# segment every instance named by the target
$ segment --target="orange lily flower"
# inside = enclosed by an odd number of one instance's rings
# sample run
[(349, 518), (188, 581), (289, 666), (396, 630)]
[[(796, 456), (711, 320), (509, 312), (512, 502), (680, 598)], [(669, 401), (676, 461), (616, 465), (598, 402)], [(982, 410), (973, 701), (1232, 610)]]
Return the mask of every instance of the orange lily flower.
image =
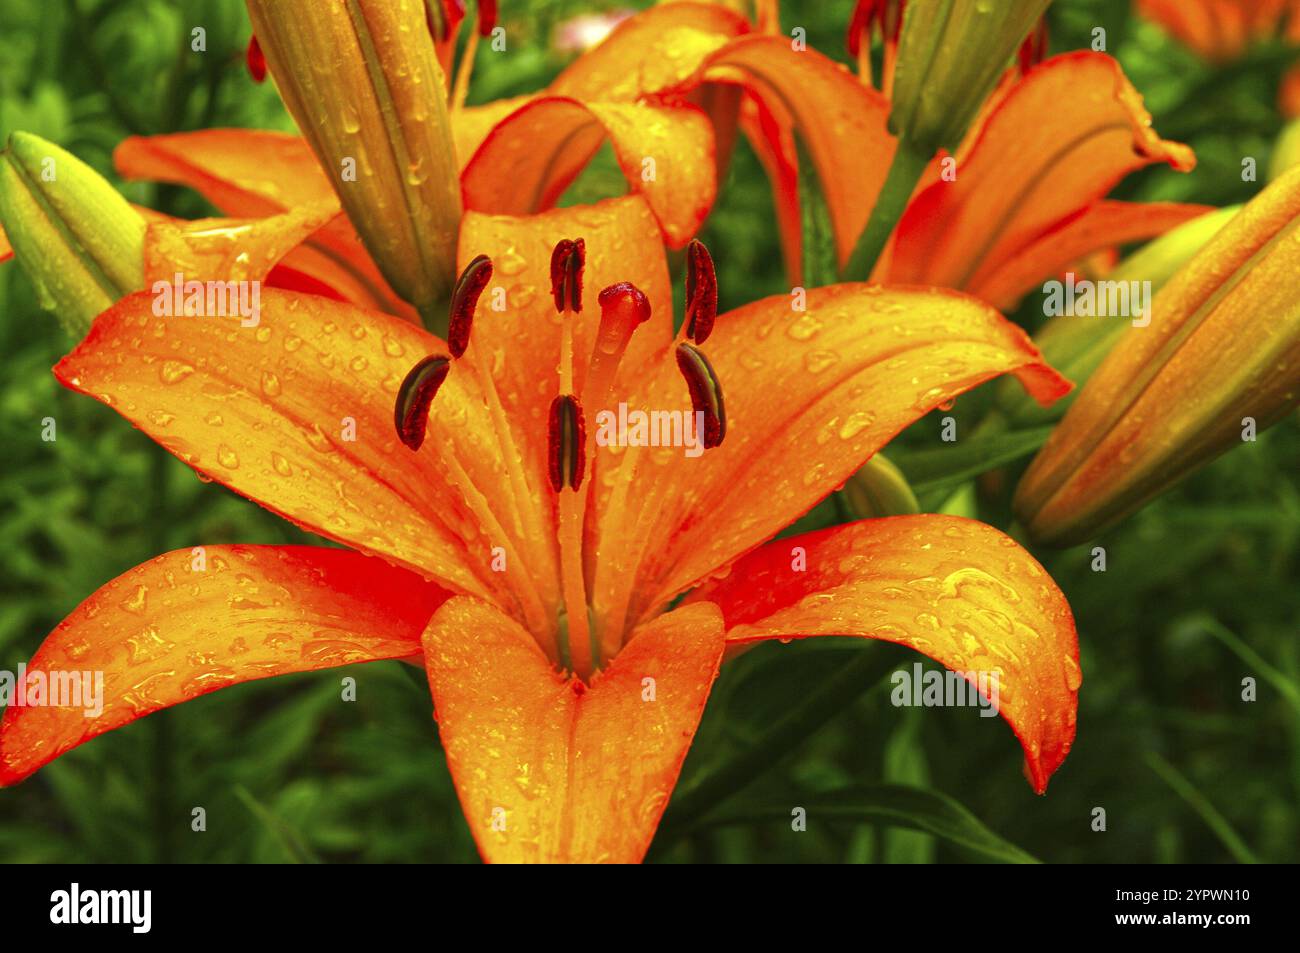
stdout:
[[(265, 289), (258, 328), (232, 332), (219, 321), (156, 318), (149, 293), (129, 295), (98, 318), (88, 336), (54, 370), (64, 385), (102, 400), (202, 474), (352, 551), (306, 547), (226, 546), (164, 554), (104, 586), (53, 631), (30, 662), (29, 671), (91, 668), (105, 672), (103, 712), (95, 719), (62, 707), (9, 707), (0, 723), (0, 783), (14, 783), (78, 744), (161, 708), (243, 680), (395, 657), (424, 665), (459, 800), (484, 858), (496, 861), (637, 861), (644, 855), (671, 792), (725, 651), (761, 640), (847, 634), (908, 645), (954, 669), (998, 672), (1001, 712), (1022, 743), (1028, 780), (1040, 793), (1072, 744), (1080, 676), (1074, 623), (1064, 597), (1039, 565), (1004, 534), (971, 520), (935, 515), (869, 520), (777, 542), (765, 542), (844, 481), (890, 438), (929, 410), (994, 377), (1011, 372), (1044, 403), (1070, 388), (1015, 327), (982, 302), (953, 292), (847, 284), (810, 291), (802, 314), (779, 296), (715, 318), (708, 256), (693, 246), (687, 333), (675, 337), (659, 224), (640, 195), (523, 218), (468, 212), (461, 226), (459, 283), (447, 343), (398, 317), (311, 295)], [(695, 408), (706, 418), (704, 455), (692, 458), (676, 447), (602, 446), (592, 435), (594, 414), (619, 402), (645, 409)], [(475, 303), (493, 278), (506, 290), (507, 311)]]
[(1161, 161), (1180, 171), (1191, 171), (1196, 159), (1190, 147), (1160, 138), (1151, 127), (1151, 118), (1116, 60), (1104, 54), (1084, 51), (1062, 54), (1045, 61), (1004, 87), (954, 156), (951, 178), (933, 167), (922, 181), (895, 230), (893, 244), (878, 264), (873, 277), (892, 282), (936, 284), (972, 292), (1004, 310), (1013, 308), (1031, 288), (1098, 250), (1153, 237), (1212, 210), (1205, 206), (1176, 203), (1133, 203), (1108, 200), (1106, 196), (1126, 175)]
[(1293, 27), (1295, 18), (1300, 14), (1300, 5), (1294, 0), (1138, 0), (1138, 10), (1145, 17), (1158, 23), (1181, 42), (1190, 47), (1205, 59), (1219, 63), (1229, 62), (1242, 56), (1253, 42), (1277, 35), (1287, 21)]
[[(1211, 63), (1224, 64), (1241, 58), (1253, 43), (1279, 36), (1287, 43), (1300, 45), (1300, 4), (1293, 0), (1139, 0), (1139, 9), (1143, 16), (1158, 23), (1171, 34)], [(1284, 76), (1278, 98), (1280, 107), (1287, 116), (1300, 116), (1300, 67), (1292, 67)]]

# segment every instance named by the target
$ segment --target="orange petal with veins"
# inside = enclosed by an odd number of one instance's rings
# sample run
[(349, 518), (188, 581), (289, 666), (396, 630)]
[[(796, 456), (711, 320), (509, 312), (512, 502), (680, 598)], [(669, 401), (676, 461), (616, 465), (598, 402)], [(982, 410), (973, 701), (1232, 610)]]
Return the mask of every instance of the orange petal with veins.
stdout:
[[(1078, 691), (1082, 680), (1074, 620), (1065, 597), (1040, 565), (1010, 538), (988, 525), (958, 517), (923, 514), (861, 521), (770, 543), (736, 563), (726, 577), (707, 583), (687, 599), (716, 603), (726, 618), (728, 644), (829, 635), (861, 636), (909, 646), (960, 673), (985, 673), (985, 687), (996, 674), (996, 707), (1017, 735), (1024, 750), (1026, 777), (1040, 795), (1069, 751), (1075, 735)], [(805, 569), (793, 569), (792, 547), (804, 549)]]
[(1036, 67), (1012, 87), (991, 115), (951, 181), (937, 181), (914, 198), (897, 227), (890, 264), (881, 277), (891, 282), (931, 284), (965, 290), (977, 289), (1046, 234), (1103, 197), (1127, 174), (1154, 163), (1166, 162), (1180, 171), (1190, 170), (1196, 162), (1188, 146), (1160, 139), (1152, 129), (1141, 99), (1112, 57), (1086, 51), (1059, 55)]
[[(13, 784), (77, 745), (158, 710), (233, 684), (279, 675), (371, 661), (420, 655), (420, 635), (430, 615), (449, 593), (409, 572), (353, 552), (305, 546), (208, 546), (199, 565), (194, 550), (177, 550), (146, 562), (99, 588), (50, 633), (27, 666), (29, 687), (35, 672), (50, 686), (43, 706), (10, 704), (0, 723), (0, 784)], [(62, 697), (73, 704), (52, 705), (54, 683), (85, 672), (102, 682), (78, 682), (83, 694)], [(102, 710), (92, 714), (96, 691)]]
[(466, 819), (483, 857), (490, 862), (636, 863), (643, 858), (674, 787), (719, 666), (724, 643), (721, 614), (707, 603), (675, 611), (642, 627), (619, 656), (588, 685), (557, 673), (527, 632), (506, 616), (469, 597), (450, 598), (435, 614), (424, 634), (425, 657), (440, 736)]
[(608, 138), (631, 189), (642, 194), (654, 212), (671, 247), (680, 248), (694, 236), (711, 209), (716, 192), (713, 132), (702, 110), (686, 104), (664, 107), (630, 103), (584, 103), (570, 98), (544, 97), (530, 102), (496, 126), (464, 170), (462, 183), (466, 207), (482, 212), (526, 215), (551, 208)]

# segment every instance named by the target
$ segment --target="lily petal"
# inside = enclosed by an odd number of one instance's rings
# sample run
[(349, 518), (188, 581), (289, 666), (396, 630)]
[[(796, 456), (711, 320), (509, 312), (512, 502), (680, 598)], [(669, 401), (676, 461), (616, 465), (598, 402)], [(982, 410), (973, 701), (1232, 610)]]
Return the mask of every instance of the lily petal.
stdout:
[(685, 104), (663, 107), (629, 103), (584, 103), (571, 98), (547, 97), (532, 101), (497, 125), (464, 170), (462, 183), (466, 207), (484, 212), (525, 215), (551, 208), (608, 138), (630, 187), (644, 195), (659, 222), (671, 248), (680, 248), (693, 237), (710, 211), (716, 194), (713, 133), (709, 120), (699, 108)]
[(619, 657), (588, 686), (557, 674), (528, 633), (509, 618), (470, 597), (449, 599), (435, 614), (424, 634), (425, 659), (441, 738), (465, 815), (483, 858), (492, 862), (638, 862), (643, 858), (675, 784), (719, 666), (724, 643), (722, 617), (715, 606), (703, 604), (677, 610), (641, 628)]
[(122, 141), (114, 151), (114, 165), (125, 179), (167, 182), (192, 187), (229, 216), (262, 217), (334, 197), (332, 188), (309, 145), (302, 137), (286, 133), (243, 129), (216, 129), (143, 137), (134, 135)]
[[(433, 457), (413, 454), (399, 442), (392, 419), (397, 389), (411, 366), (429, 353), (446, 352), (443, 342), (396, 318), (323, 299), (263, 288), (257, 327), (218, 317), (155, 317), (155, 296), (147, 292), (128, 296), (98, 318), (85, 340), (54, 368), (61, 383), (108, 404), (192, 467), (309, 530), (437, 579), (450, 588), (487, 596), (503, 574), (487, 572), (488, 553), (470, 556), (463, 541), (482, 533), (465, 510), (459, 487), (437, 477)], [(500, 462), (472, 375), (455, 374), (440, 393), (429, 453), (458, 457), (479, 486), (491, 485)]]
[(935, 183), (915, 197), (898, 225), (890, 263), (879, 274), (891, 282), (933, 284), (964, 290), (978, 289), (1049, 231), (1107, 194), (1124, 176), (1151, 163), (1166, 162), (1180, 171), (1191, 170), (1196, 160), (1188, 146), (1160, 139), (1151, 128), (1151, 118), (1117, 62), (1104, 54), (1087, 51), (1059, 55), (1039, 65), (1013, 86), (985, 124), (954, 180)]
[(1214, 210), (1211, 206), (1164, 202), (1137, 203), (1103, 200), (1092, 204), (1054, 226), (993, 269), (985, 271), (979, 281), (967, 290), (1003, 311), (1015, 310), (1023, 296), (1049, 276), (1058, 275), (1096, 251), (1159, 236), (1187, 222)]
[[(338, 202), (310, 147), (303, 138), (285, 133), (238, 129), (218, 129), (144, 137), (129, 137), (114, 152), (115, 167), (124, 178), (174, 183), (192, 187), (227, 215), (243, 218), (267, 217), (326, 202)], [(284, 259), (286, 265), (331, 287), (352, 303), (419, 321), (413, 309), (398, 298), (380, 274), (345, 215), (332, 222)]]
[(605, 102), (630, 102), (652, 94), (683, 90), (695, 84), (695, 74), (705, 58), (732, 38), (747, 33), (751, 27), (743, 16), (716, 4), (677, 2), (655, 6), (622, 22), (599, 45), (586, 52), (558, 76), (548, 89), (550, 95)]
[[(808, 291), (805, 313), (794, 312), (787, 295), (762, 300), (720, 317), (705, 349), (724, 390), (728, 421), (725, 442), (695, 459), (672, 447), (643, 453), (633, 484), (637, 498), (661, 501), (636, 530), (602, 497), (602, 552), (644, 551), (639, 573), (598, 574), (593, 591), (598, 607), (614, 604), (625, 585), (637, 592), (628, 619), (638, 619), (778, 532), (839, 486), (901, 430), (936, 407), (996, 376), (1012, 372), (1042, 404), (1065, 395), (1071, 385), (1050, 368), (1022, 330), (976, 299), (953, 292), (846, 284)], [(690, 405), (674, 360), (643, 372), (650, 383), (627, 400), (630, 408), (669, 409)], [(600, 565), (620, 565), (623, 560), (611, 556)], [(603, 483), (618, 485), (613, 475)]]
[(0, 227), (0, 262), (3, 262), (14, 256), (13, 250), (6, 236), (2, 227)]
[(69, 673), (102, 675), (102, 710), (91, 715), (92, 703), (83, 693), (81, 705), (8, 706), (0, 723), (0, 784), (13, 784), (77, 745), (158, 710), (240, 682), (367, 661), (404, 658), (420, 654), (420, 634), (430, 615), (450, 594), (408, 572), (353, 552), (304, 546), (206, 546), (202, 570), (197, 570), (193, 550), (176, 550), (139, 565), (96, 591), (50, 634), (27, 666), (28, 678), (40, 671), (48, 683)]
[[(1078, 689), (1082, 680), (1074, 621), (1067, 600), (1041, 566), (1009, 537), (982, 523), (957, 517), (924, 514), (866, 520), (770, 543), (736, 563), (726, 577), (706, 584), (687, 599), (717, 603), (726, 618), (728, 644), (827, 635), (861, 636), (909, 646), (957, 672), (996, 673), (998, 710), (1014, 730), (1024, 749), (1026, 776), (1040, 795), (1070, 749), (1075, 734)], [(807, 569), (793, 569), (792, 548), (803, 548)]]
[(242, 219), (163, 220), (151, 222), (146, 233), (144, 255), (145, 288), (157, 281), (172, 282), (178, 272), (186, 280), (262, 281), (286, 255), (319, 230), (344, 215), (334, 200), (324, 200), (264, 218)]
[[(897, 141), (887, 132), (888, 101), (875, 90), (859, 82), (847, 69), (813, 50), (795, 51), (787, 39), (773, 36), (746, 36), (728, 43), (705, 61), (700, 80), (739, 83), (773, 112), (786, 135), (796, 127), (813, 160), (832, 221), (840, 267), (845, 264), (870, 215), (893, 158)], [(773, 181), (777, 190), (788, 188), (788, 182)], [(771, 150), (784, 151), (779, 141), (770, 143)]]

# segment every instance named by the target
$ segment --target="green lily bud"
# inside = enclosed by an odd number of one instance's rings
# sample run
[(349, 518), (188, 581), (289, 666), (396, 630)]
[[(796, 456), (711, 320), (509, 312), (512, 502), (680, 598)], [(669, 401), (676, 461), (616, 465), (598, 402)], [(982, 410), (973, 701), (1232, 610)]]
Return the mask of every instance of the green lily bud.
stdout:
[(42, 307), (55, 313), (68, 332), (78, 337), (86, 333), (94, 317), (127, 294), (143, 287), (143, 248), (146, 226), (144, 218), (100, 175), (70, 153), (30, 133), (14, 132), (0, 158), (0, 218), (17, 259), (35, 286)]
[(903, 473), (881, 453), (877, 453), (847, 481), (841, 491), (843, 499), (856, 519), (920, 513), (920, 506)]
[(941, 147), (953, 151), (1034, 23), (1041, 18), (1051, 0), (916, 0), (906, 5), (896, 61), (889, 129), (903, 139), (932, 153)]
[[(1063, 417), (1085, 383), (1132, 323), (1120, 317), (1085, 317), (1061, 313), (1052, 317), (1032, 338), (1048, 363), (1077, 385), (1075, 390), (1046, 409), (1027, 395), (1017, 381), (1001, 381), (997, 386), (997, 407), (1017, 430), (1055, 422)], [(1150, 294), (1154, 294), (1240, 210), (1241, 206), (1231, 206), (1210, 212), (1177, 227), (1145, 245), (1123, 261), (1102, 280), (1115, 283), (1149, 282)]]
[(1092, 538), (1205, 464), (1283, 417), (1300, 402), (1300, 300), (1294, 295), (1294, 277), (1300, 266), (1300, 169), (1293, 169), (1254, 198), (1172, 277), (1154, 300), (1150, 325), (1126, 329), (1028, 469), (1017, 490), (1013, 509), (1034, 541), (1050, 545), (1072, 545)]
[(246, 0), (255, 35), (285, 103), (316, 154), (364, 244), (394, 290), (419, 310), (427, 323), (445, 322), (446, 304), (456, 277), (456, 256), (461, 207), (459, 176), (446, 102), (446, 82), (425, 22), (425, 4), (416, 0), (350, 0), (346, 3), (311, 0)]

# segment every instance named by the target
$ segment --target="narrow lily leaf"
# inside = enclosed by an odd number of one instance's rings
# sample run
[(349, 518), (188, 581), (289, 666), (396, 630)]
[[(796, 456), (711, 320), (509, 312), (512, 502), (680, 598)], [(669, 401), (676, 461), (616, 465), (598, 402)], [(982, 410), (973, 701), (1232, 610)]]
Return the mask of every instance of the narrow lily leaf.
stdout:
[[(874, 823), (924, 832), (986, 860), (1012, 864), (1036, 864), (1041, 861), (992, 831), (956, 800), (937, 791), (904, 785), (882, 784), (858, 786), (825, 793), (800, 796), (799, 804), (807, 809), (810, 822), (832, 823), (848, 821)], [(785, 806), (715, 816), (705, 820), (700, 827), (714, 827), (789, 822), (790, 808)]]
[(233, 790), (236, 795), (280, 846), (291, 861), (298, 864), (317, 864), (321, 862), (319, 857), (315, 854), (300, 833), (262, 803), (242, 785), (236, 785)]
[(918, 494), (948, 489), (989, 470), (995, 469), (1035, 452), (1046, 441), (1053, 428), (1047, 426), (1024, 430), (976, 435), (939, 448), (910, 451), (904, 448), (892, 450), (890, 456)]
[(838, 277), (837, 259), (833, 226), (825, 196), (812, 156), (800, 135), (796, 134), (795, 138), (798, 161), (798, 199), (801, 213), (803, 286), (808, 289), (836, 283)]
[(1256, 864), (1260, 862), (1257, 856), (1215, 806), (1197, 789), (1193, 783), (1164, 758), (1155, 752), (1148, 752), (1145, 757), (1148, 764), (1174, 792), (1188, 804), (1201, 818), (1238, 863), (1247, 864)]

